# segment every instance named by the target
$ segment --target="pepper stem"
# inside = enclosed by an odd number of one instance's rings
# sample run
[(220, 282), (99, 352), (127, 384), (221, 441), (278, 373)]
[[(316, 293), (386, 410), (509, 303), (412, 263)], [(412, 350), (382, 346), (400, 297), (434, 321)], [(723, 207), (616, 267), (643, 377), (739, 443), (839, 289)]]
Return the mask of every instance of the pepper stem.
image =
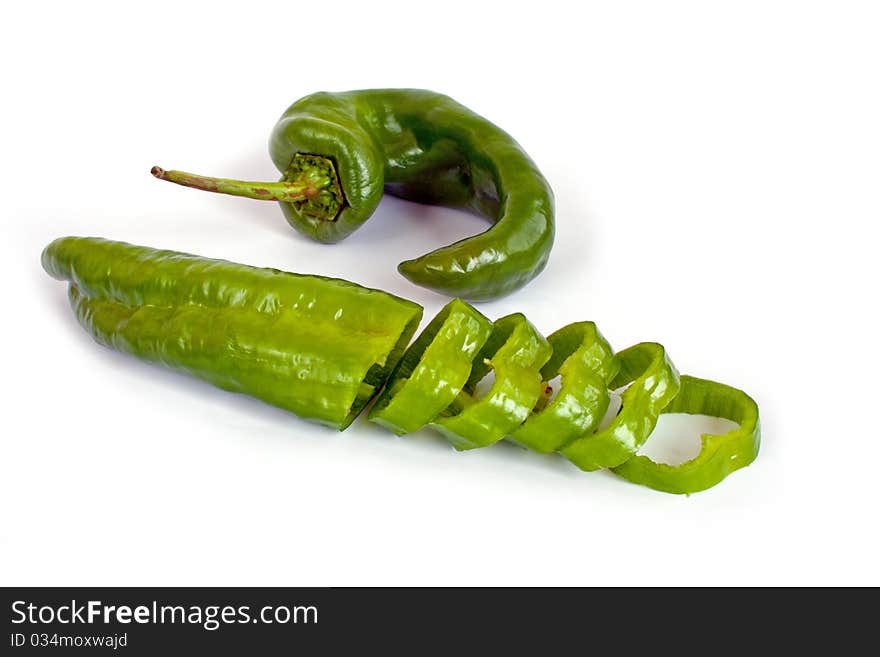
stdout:
[(151, 174), (159, 179), (168, 181), (176, 184), (201, 190), (261, 200), (271, 200), (289, 202), (305, 201), (317, 197), (321, 190), (330, 185), (331, 179), (324, 177), (310, 177), (302, 181), (260, 182), (254, 182), (204, 176), (176, 170), (165, 170), (155, 165), (151, 170)]
[(322, 221), (335, 221), (345, 206), (346, 202), (334, 161), (330, 158), (315, 154), (295, 153), (280, 182), (251, 182), (203, 176), (175, 170), (167, 171), (155, 165), (150, 172), (157, 178), (192, 188), (261, 200), (273, 200), (285, 203), (297, 214)]

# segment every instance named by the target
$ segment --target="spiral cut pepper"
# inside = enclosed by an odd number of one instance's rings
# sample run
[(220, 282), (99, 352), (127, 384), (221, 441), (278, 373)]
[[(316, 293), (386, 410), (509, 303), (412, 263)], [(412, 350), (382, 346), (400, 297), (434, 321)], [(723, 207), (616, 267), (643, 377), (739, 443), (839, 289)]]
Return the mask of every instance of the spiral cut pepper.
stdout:
[[(678, 374), (661, 344), (643, 342), (616, 354), (592, 322), (579, 322), (560, 329), (545, 339), (521, 313), (491, 321), (459, 298), (449, 302), (407, 349), (423, 314), (420, 305), (339, 279), (293, 274), (93, 238), (56, 239), (43, 251), (42, 264), (52, 277), (70, 282), (69, 297), (80, 324), (101, 344), (198, 377), (227, 390), (245, 393), (336, 429), (345, 429), (375, 396), (368, 418), (402, 436), (431, 425), (459, 451), (481, 447), (506, 439), (540, 452), (558, 452), (585, 471), (607, 468), (627, 480), (667, 492), (686, 494), (706, 489), (756, 459), (760, 442), (758, 407), (745, 393), (725, 385)], [(709, 414), (730, 419), (741, 426), (725, 435), (704, 435), (699, 456), (676, 467), (655, 462), (637, 453), (653, 430), (661, 413)], [(621, 410), (606, 428), (599, 428), (613, 389), (624, 387)], [(477, 386), (492, 370), (495, 379), (487, 392), (480, 394)], [(560, 387), (554, 396), (547, 382), (560, 377)]]
[(417, 284), (448, 295), (474, 300), (484, 300), (504, 295), (526, 284), (544, 269), (554, 240), (554, 198), (548, 183), (531, 159), (509, 134), (445, 95), (418, 89), (390, 89), (311, 94), (291, 104), (277, 123), (270, 138), (270, 156), (283, 176), (281, 182), (249, 182), (216, 178), (153, 167), (152, 175), (184, 186), (262, 200), (277, 200), (290, 225), (310, 238), (327, 243), (340, 241), (364, 223), (373, 213), (385, 191), (397, 197), (428, 204), (465, 208), (483, 216), (494, 224), (487, 231), (399, 264), (400, 274)]

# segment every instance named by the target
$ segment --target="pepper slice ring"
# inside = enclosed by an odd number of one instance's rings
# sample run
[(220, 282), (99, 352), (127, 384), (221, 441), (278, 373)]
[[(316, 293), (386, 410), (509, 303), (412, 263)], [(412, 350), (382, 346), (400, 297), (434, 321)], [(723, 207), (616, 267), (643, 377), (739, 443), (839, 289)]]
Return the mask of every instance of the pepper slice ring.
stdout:
[(662, 345), (648, 342), (637, 344), (617, 354), (620, 370), (612, 382), (612, 388), (617, 389), (629, 384), (622, 396), (622, 406), (617, 416), (608, 427), (594, 434), (581, 437), (559, 451), (582, 470), (589, 471), (617, 466), (631, 458), (650, 435), (662, 410), (672, 401), (679, 389), (679, 375)]
[(554, 353), (541, 370), (542, 379), (549, 382), (561, 374), (560, 391), (543, 409), (532, 413), (523, 425), (514, 431), (509, 438), (513, 442), (542, 453), (554, 452), (580, 436), (592, 433), (602, 420), (610, 401), (607, 385), (617, 373), (619, 365), (611, 347), (593, 322), (577, 322), (559, 329), (547, 338)]
[[(441, 432), (456, 449), (464, 450), (487, 446), (499, 441), (523, 423), (538, 401), (543, 385), (539, 369), (552, 356), (549, 343), (522, 314), (516, 313), (495, 321), (492, 334), (477, 356), (469, 378), (456, 402), (445, 410), (431, 425)], [(480, 398), (474, 398), (477, 385), (491, 370), (495, 371), (495, 380), (490, 390)]]
[(467, 303), (454, 299), (443, 308), (405, 352), (369, 413), (369, 419), (400, 435), (416, 431), (429, 423), (453, 402), (467, 382), (472, 370), (472, 362), (492, 333), (492, 322)]
[(740, 424), (738, 428), (723, 434), (702, 434), (701, 439), (701, 450), (695, 458), (676, 466), (656, 462), (644, 455), (638, 455), (612, 469), (614, 473), (631, 482), (669, 493), (688, 494), (701, 491), (716, 485), (731, 473), (752, 463), (760, 450), (760, 424), (758, 407), (755, 401), (743, 391), (721, 383), (684, 375), (681, 378), (681, 388), (675, 399), (664, 409), (663, 413), (682, 413), (707, 415), (729, 419)]

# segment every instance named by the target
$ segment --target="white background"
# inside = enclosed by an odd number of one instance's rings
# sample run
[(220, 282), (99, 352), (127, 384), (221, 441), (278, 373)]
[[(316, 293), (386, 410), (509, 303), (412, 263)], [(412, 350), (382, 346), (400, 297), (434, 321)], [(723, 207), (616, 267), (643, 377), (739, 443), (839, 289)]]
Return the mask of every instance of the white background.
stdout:
[[(877, 261), (880, 194), (880, 20), (876, 3), (828, 2), (507, 3), (493, 7), (474, 2), (173, 3), (15, 3), (6, 7), (0, 28), (2, 223), (2, 453), (0, 457), (0, 584), (181, 585), (553, 584), (557, 585), (730, 584), (879, 584), (878, 543)], [(94, 235), (295, 271), (339, 276), (414, 299), (432, 316), (446, 300), (398, 277), (394, 264), (485, 228), (475, 216), (386, 199), (368, 223), (340, 245), (322, 246), (295, 234), (274, 204), (201, 193), (157, 181), (148, 174), (152, 164), (229, 177), (276, 179), (265, 145), (273, 123), (290, 102), (313, 91), (384, 87), (425, 87), (447, 93), (512, 133), (542, 168), (557, 194), (558, 239), (547, 271), (524, 290), (480, 307), (490, 318), (521, 310), (546, 333), (572, 321), (593, 319), (617, 349), (645, 339), (664, 343), (681, 371), (741, 386), (760, 403), (765, 438), (759, 460), (710, 491), (689, 497), (667, 495), (505, 445), (460, 454), (427, 430), (401, 440), (361, 419), (340, 435), (264, 405), (98, 347), (79, 327), (67, 306), (65, 286), (41, 272), (39, 251), (58, 235)], [(681, 440), (697, 441), (698, 423)]]

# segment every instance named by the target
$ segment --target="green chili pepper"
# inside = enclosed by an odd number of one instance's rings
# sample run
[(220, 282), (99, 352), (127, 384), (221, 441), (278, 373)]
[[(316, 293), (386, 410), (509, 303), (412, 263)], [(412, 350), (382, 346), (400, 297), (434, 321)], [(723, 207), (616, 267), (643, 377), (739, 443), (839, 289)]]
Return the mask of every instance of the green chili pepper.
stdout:
[(49, 245), (42, 254), (43, 267), (55, 278), (70, 281), (70, 299), (80, 323), (99, 343), (189, 373), (227, 390), (245, 393), (340, 430), (349, 425), (382, 385), (417, 328), (423, 311), (418, 305), (380, 291), (367, 289), (342, 280), (292, 274), (92, 238), (62, 238)]
[(684, 375), (681, 379), (681, 390), (662, 413), (677, 413), (700, 414), (726, 418), (740, 424), (739, 428), (722, 435), (704, 434), (701, 439), (702, 449), (696, 458), (676, 466), (658, 463), (643, 455), (637, 455), (611, 470), (629, 481), (670, 493), (688, 494), (704, 490), (717, 484), (731, 473), (752, 463), (757, 456), (760, 445), (760, 424), (757, 404), (744, 392), (723, 384)]
[[(547, 340), (519, 313), (492, 322), (460, 299), (451, 301), (407, 349), (423, 312), (418, 304), (341, 280), (287, 273), (93, 238), (62, 238), (46, 247), (42, 265), (53, 277), (70, 282), (69, 297), (80, 323), (99, 343), (198, 377), (228, 390), (246, 393), (307, 418), (343, 430), (381, 390), (369, 417), (401, 435), (432, 425), (460, 450), (486, 446), (505, 438), (543, 452), (558, 451), (585, 471), (611, 466), (619, 476), (666, 492), (687, 493), (704, 490), (755, 459), (759, 446), (757, 405), (743, 392), (709, 381), (679, 376), (661, 345), (643, 342), (616, 355), (591, 321), (564, 326)], [(708, 413), (740, 422), (740, 428), (722, 436), (704, 436), (700, 456), (680, 466), (659, 465), (636, 453), (655, 427), (660, 412)], [(608, 427), (593, 434), (608, 405), (608, 381), (613, 389), (624, 387), (621, 411)], [(560, 392), (552, 400), (543, 395), (556, 376), (561, 376)], [(496, 377), (489, 391), (480, 395), (477, 386), (492, 371)]]
[(424, 90), (392, 89), (311, 94), (292, 104), (274, 127), (270, 141), (270, 156), (283, 177), (278, 183), (248, 182), (206, 177), (154, 167), (152, 172), (158, 178), (195, 188), (258, 199), (279, 201), (289, 224), (302, 233), (320, 242), (339, 242), (371, 217), (384, 192), (421, 203), (466, 208), (484, 216), (494, 224), (488, 230), (399, 265), (400, 274), (417, 284), (451, 296), (481, 301), (504, 295), (526, 284), (544, 269), (554, 238), (554, 207), (552, 190), (538, 168), (512, 137), (490, 122), (446, 96)]

